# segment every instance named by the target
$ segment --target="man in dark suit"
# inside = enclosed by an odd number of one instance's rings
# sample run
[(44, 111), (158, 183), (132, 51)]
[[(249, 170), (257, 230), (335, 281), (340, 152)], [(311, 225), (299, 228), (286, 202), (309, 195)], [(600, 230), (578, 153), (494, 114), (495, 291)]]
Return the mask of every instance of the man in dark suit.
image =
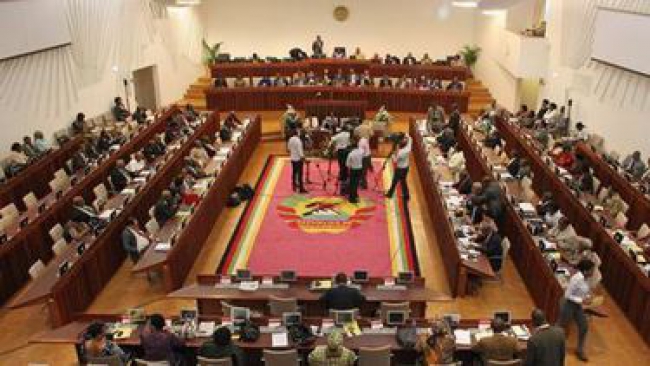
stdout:
[(113, 186), (116, 192), (121, 192), (129, 183), (131, 178), (129, 173), (126, 169), (124, 160), (120, 159), (116, 163), (115, 167), (111, 170), (110, 175), (110, 179)]
[(509, 174), (515, 177), (518, 175), (521, 163), (521, 158), (517, 150), (513, 150), (512, 154), (512, 157), (508, 163), (506, 168)]
[(503, 252), (501, 243), (502, 239), (499, 233), (495, 230), (491, 224), (487, 223), (483, 223), (480, 229), (480, 233), (476, 241), (481, 244), (481, 248), (479, 250), (487, 256), (491, 266), (494, 271), (497, 272), (501, 269), (503, 257), (502, 259)]
[(502, 192), (498, 182), (490, 177), (485, 177), (482, 182), (482, 195), (485, 201), (487, 212), (486, 212), (499, 226), (502, 222), (505, 208), (504, 207), (504, 200), (502, 196)]
[(358, 289), (347, 286), (347, 276), (343, 273), (338, 273), (335, 277), (335, 282), (334, 287), (328, 290), (321, 296), (320, 301), (323, 302), (327, 310), (344, 310), (359, 309), (365, 301), (365, 297)]
[(71, 214), (70, 219), (72, 222), (79, 223), (87, 225), (95, 232), (101, 229), (106, 226), (107, 222), (101, 218), (99, 216), (96, 210), (92, 206), (86, 205), (86, 204), (82, 196), (77, 196), (73, 198), (73, 205)]
[(174, 199), (170, 191), (168, 190), (164, 190), (159, 200), (156, 204), (154, 210), (154, 217), (158, 223), (161, 227), (170, 219), (174, 217), (178, 209), (178, 203)]
[(535, 329), (527, 344), (527, 351), (524, 366), (563, 366), (565, 358), (565, 333), (561, 327), (549, 325), (546, 319), (543, 311), (539, 309), (534, 309), (531, 316), (533, 325)]
[(124, 105), (122, 100), (121, 97), (117, 97), (115, 98), (114, 99), (114, 105), (112, 109), (112, 113), (116, 121), (125, 121), (126, 119), (130, 114), (129, 112)]

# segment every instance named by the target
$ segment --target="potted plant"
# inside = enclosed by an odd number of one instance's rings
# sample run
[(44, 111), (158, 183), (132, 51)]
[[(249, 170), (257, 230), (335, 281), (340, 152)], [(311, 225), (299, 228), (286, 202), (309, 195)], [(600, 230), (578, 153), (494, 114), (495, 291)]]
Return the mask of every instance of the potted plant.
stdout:
[(468, 68), (472, 69), (476, 63), (481, 52), (481, 47), (475, 46), (465, 45), (459, 52), (465, 64)]
[(215, 63), (216, 63), (220, 54), (220, 48), (223, 42), (218, 42), (211, 46), (205, 39), (202, 39), (203, 53), (203, 62), (206, 67), (209, 75), (210, 73), (210, 66)]

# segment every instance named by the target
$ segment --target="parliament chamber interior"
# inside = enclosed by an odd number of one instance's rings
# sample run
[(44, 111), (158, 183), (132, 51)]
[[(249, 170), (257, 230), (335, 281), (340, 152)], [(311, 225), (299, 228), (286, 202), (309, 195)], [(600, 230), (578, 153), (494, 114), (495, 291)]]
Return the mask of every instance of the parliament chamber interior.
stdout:
[(643, 0), (311, 0), (15, 0), (0, 3), (0, 124), (0, 328), (0, 365), (14, 366), (367, 365), (650, 365), (650, 150), (646, 128), (650, 107), (650, 50), (650, 2)]

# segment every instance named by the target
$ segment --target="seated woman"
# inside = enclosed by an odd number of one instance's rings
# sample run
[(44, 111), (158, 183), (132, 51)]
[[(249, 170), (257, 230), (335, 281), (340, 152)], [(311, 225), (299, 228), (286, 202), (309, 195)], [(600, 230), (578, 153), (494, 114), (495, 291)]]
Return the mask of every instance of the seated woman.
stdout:
[(447, 323), (441, 320), (436, 320), (431, 327), (431, 334), (418, 338), (415, 349), (418, 353), (417, 365), (432, 365), (451, 364), (454, 362), (455, 340)]
[(202, 344), (198, 352), (199, 356), (212, 359), (230, 358), (234, 366), (241, 366), (245, 365), (245, 360), (243, 352), (239, 347), (233, 344), (231, 330), (227, 327), (223, 326), (216, 329), (212, 336), (212, 339)]
[(104, 323), (96, 322), (89, 325), (84, 334), (84, 339), (81, 348), (81, 352), (84, 358), (102, 358), (114, 356), (118, 356), (120, 360), (120, 365), (125, 365), (129, 358), (129, 355), (124, 352), (118, 345), (107, 339), (106, 334), (106, 327)]

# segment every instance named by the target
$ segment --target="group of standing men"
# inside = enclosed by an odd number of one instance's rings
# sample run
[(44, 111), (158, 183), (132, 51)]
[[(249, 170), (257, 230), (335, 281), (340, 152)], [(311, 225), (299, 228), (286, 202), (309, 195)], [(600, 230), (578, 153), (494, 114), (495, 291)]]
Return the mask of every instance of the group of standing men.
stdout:
[[(373, 170), (370, 143), (370, 138), (373, 132), (369, 125), (362, 124), (354, 129), (352, 125), (348, 124), (341, 127), (330, 140), (330, 150), (332, 154), (332, 158), (336, 158), (338, 167), (338, 184), (340, 195), (348, 195), (349, 203), (359, 203), (359, 189), (368, 189), (368, 172)], [(403, 197), (408, 200), (409, 196), (407, 181), (411, 148), (411, 138), (403, 134), (397, 134), (391, 139), (394, 145), (390, 157), (394, 160), (396, 167), (390, 188), (386, 193), (386, 197), (391, 198), (393, 195), (398, 183), (401, 183)], [(305, 157), (304, 142), (298, 128), (289, 131), (288, 148), (292, 165), (292, 188), (294, 192), (307, 193), (304, 184), (303, 174)]]

